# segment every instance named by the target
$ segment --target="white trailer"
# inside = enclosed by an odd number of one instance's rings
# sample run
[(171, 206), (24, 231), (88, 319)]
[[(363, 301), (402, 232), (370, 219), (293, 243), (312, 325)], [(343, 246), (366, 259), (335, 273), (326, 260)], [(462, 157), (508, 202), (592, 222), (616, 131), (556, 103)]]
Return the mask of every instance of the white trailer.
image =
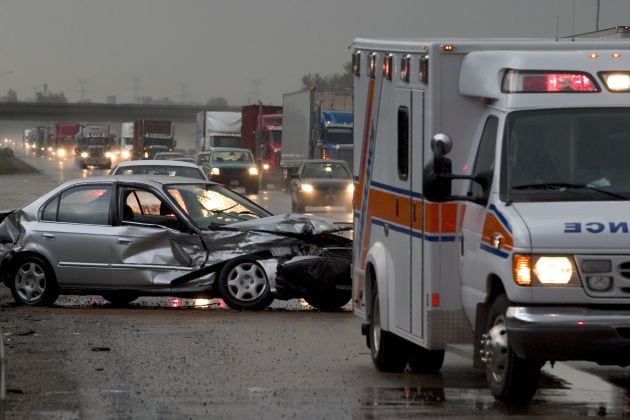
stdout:
[(363, 326), (374, 365), (382, 371), (401, 371), (407, 366), (417, 372), (437, 372), (441, 368), (446, 347), (451, 344), (473, 344), (476, 367), (484, 368), (492, 394), (500, 400), (526, 402), (536, 393), (541, 366), (547, 361), (584, 360), (623, 366), (630, 364), (630, 121), (630, 44), (622, 40), (387, 40), (357, 39), (353, 44), (355, 134), (354, 138), (355, 214), (354, 221), (353, 312), (367, 321)]
[(242, 147), (241, 138), (241, 129), (242, 117), (240, 112), (224, 111), (202, 111), (197, 114), (197, 125), (196, 129), (197, 135), (196, 148), (196, 152), (206, 151), (213, 147)]
[(120, 158), (122, 160), (129, 160), (133, 154), (134, 144), (134, 122), (132, 121), (130, 122), (123, 122), (121, 126), (120, 145), (119, 144)]

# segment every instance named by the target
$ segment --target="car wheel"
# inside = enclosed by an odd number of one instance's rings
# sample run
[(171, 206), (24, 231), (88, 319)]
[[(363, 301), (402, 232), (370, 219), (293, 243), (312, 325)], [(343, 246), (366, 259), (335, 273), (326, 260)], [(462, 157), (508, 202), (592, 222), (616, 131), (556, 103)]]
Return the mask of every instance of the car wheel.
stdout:
[(509, 346), (508, 337), (505, 321), (505, 315), (510, 303), (504, 293), (497, 297), (491, 306), (488, 315), (485, 333), (482, 338), (482, 359), (486, 364), (486, 379), (492, 394), (499, 400), (511, 403), (526, 403), (532, 398), (538, 387), (542, 362), (523, 359), (512, 352)]
[(443, 364), (445, 352), (444, 350), (428, 350), (418, 345), (410, 343), (409, 346), (409, 367), (412, 372), (419, 373), (432, 373), (430, 374), (438, 373)]
[(130, 292), (116, 291), (118, 292), (111, 292), (105, 293), (101, 296), (105, 299), (113, 306), (121, 307), (127, 305), (138, 298), (139, 296), (138, 294)]
[(11, 276), (10, 285), (11, 292), (16, 302), (21, 305), (32, 306), (39, 306), (53, 304), (59, 295), (59, 288), (54, 273), (47, 262), (43, 258), (33, 255), (20, 258), (16, 263), (14, 271)]
[(307, 294), (304, 298), (308, 304), (316, 308), (321, 311), (337, 311), (351, 300), (352, 292), (348, 290), (330, 289), (316, 293)]
[(379, 370), (385, 372), (402, 372), (407, 365), (408, 357), (407, 350), (408, 346), (405, 340), (387, 331), (382, 330), (380, 320), (380, 308), (378, 292), (375, 291), (372, 301), (369, 323), (369, 335), (371, 356), (374, 366)]
[(227, 305), (233, 309), (240, 310), (262, 310), (268, 307), (274, 300), (267, 277), (263, 269), (254, 259), (248, 258), (244, 258), (231, 261), (226, 264), (221, 271), (219, 277), (218, 288), (221, 296)]

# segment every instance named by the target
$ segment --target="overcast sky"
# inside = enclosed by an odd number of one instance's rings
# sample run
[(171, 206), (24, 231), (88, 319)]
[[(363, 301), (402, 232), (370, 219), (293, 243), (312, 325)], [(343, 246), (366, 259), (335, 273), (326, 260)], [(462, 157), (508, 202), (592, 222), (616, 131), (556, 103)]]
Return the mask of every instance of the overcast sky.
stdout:
[[(115, 95), (119, 103), (132, 101), (135, 77), (139, 95), (206, 102), (209, 97), (223, 96), (233, 105), (247, 104), (259, 98), (266, 103), (281, 104), (282, 94), (300, 89), (302, 76), (308, 73), (328, 74), (342, 71), (350, 56), (347, 48), (355, 37), (528, 37), (532, 36), (555, 37), (558, 18), (558, 33), (562, 36), (595, 30), (597, 0), (222, 0), (0, 0), (0, 94), (13, 87), (21, 100), (31, 97), (46, 84), (51, 92), (64, 92), (71, 102), (80, 99), (80, 89), (83, 82), (86, 97), (96, 102), (104, 102), (107, 95)], [(630, 24), (630, 0), (600, 0), (600, 28)]]

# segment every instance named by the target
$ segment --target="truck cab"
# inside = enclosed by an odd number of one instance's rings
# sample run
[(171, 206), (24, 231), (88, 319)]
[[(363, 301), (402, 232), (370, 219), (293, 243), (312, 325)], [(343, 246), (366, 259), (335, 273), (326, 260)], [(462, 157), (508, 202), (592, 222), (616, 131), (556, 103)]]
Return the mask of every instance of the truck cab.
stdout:
[(359, 40), (353, 46), (354, 98), (357, 127), (354, 135), (355, 219), (353, 294), (355, 313), (367, 321), (363, 328), (374, 364), (379, 370), (439, 372), (447, 345), (468, 344), (474, 348), (474, 366), (484, 369), (490, 390), (497, 399), (510, 402), (528, 402), (537, 390), (541, 366), (548, 361), (583, 360), (622, 366), (630, 365), (630, 250), (627, 243), (630, 233), (630, 171), (625, 159), (630, 156), (630, 71), (630, 54), (623, 41), (511, 40)]

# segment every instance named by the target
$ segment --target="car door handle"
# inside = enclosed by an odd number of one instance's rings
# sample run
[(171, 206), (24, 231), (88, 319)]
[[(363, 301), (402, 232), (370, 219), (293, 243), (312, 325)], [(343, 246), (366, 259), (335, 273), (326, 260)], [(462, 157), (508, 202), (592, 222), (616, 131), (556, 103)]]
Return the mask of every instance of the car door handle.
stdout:
[(132, 241), (129, 239), (122, 238), (118, 238), (118, 243), (123, 244), (130, 244)]
[(50, 233), (46, 233), (42, 234), (43, 239), (44, 238), (53, 239), (55, 238), (55, 235)]

